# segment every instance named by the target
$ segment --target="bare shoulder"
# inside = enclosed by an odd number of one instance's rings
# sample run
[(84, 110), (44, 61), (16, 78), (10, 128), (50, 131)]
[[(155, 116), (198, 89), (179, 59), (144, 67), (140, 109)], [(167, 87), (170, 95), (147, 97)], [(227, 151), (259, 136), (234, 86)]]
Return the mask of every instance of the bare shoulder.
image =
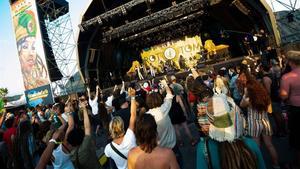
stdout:
[(137, 147), (132, 148), (129, 152), (128, 155), (128, 156), (138, 153), (139, 153), (139, 148)]
[(292, 76), (292, 73), (290, 72), (288, 73), (287, 73), (282, 76), (282, 80), (286, 80)]
[(164, 148), (161, 147), (157, 148), (157, 153), (161, 154), (165, 156), (168, 155), (172, 155), (173, 153), (174, 152), (170, 149), (168, 148)]

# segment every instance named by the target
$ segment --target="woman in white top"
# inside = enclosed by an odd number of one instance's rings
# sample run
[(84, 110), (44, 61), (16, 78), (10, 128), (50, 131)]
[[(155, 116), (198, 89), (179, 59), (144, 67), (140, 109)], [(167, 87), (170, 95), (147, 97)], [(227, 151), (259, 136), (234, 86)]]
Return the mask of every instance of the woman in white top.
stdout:
[[(68, 121), (68, 127), (65, 133), (65, 135), (63, 139), (62, 138), (62, 143), (57, 142), (57, 140), (53, 140), (52, 138), (49, 142), (54, 142), (55, 144), (59, 144), (57, 148), (53, 150), (52, 155), (52, 164), (54, 169), (64, 169), (62, 168), (74, 169), (74, 166), (71, 160), (70, 155), (70, 151), (67, 145), (67, 139), (68, 135), (73, 128), (74, 126), (74, 121), (70, 111), (69, 112), (64, 114), (67, 115)], [(66, 127), (66, 123), (62, 116), (58, 116), (58, 117), (62, 123), (62, 126), (58, 129), (59, 131), (64, 132)]]
[(172, 124), (169, 116), (169, 112), (171, 108), (172, 104), (173, 96), (171, 91), (166, 81), (167, 80), (162, 80), (161, 83), (162, 87), (166, 89), (166, 93), (167, 93), (166, 97), (163, 100), (160, 94), (155, 92), (150, 93), (147, 97), (146, 99), (146, 103), (149, 109), (149, 110), (145, 113), (153, 115), (157, 124), (157, 129), (159, 141), (158, 139), (158, 145), (161, 147), (169, 148), (173, 149), (175, 147), (176, 143), (176, 137), (175, 130)]
[(106, 156), (112, 158), (116, 164), (116, 166), (120, 169), (127, 169), (127, 161), (128, 153), (132, 148), (136, 147), (136, 139), (133, 131), (135, 126), (136, 114), (135, 90), (129, 87), (128, 92), (128, 93), (131, 98), (131, 113), (129, 126), (126, 132), (124, 130), (124, 123), (121, 117), (117, 116), (112, 119), (109, 125), (109, 129), (111, 136), (114, 140), (109, 144), (107, 144), (104, 151)]

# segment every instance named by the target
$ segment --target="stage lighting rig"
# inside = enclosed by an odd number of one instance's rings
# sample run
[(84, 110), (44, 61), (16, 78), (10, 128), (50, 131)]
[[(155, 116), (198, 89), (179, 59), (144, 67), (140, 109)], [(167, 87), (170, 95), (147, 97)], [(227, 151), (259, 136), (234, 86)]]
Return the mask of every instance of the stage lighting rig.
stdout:
[(124, 42), (125, 41), (130, 41), (135, 39), (138, 38), (148, 35), (152, 33), (157, 32), (161, 30), (163, 30), (173, 26), (182, 24), (183, 23), (196, 18), (199, 17), (204, 14), (204, 11), (200, 10), (202, 11), (200, 11), (196, 13), (191, 14), (170, 22), (160, 25), (145, 31), (128, 37), (124, 38), (122, 38)]
[(199, 11), (204, 8), (204, 5), (206, 1), (200, 0), (187, 0), (182, 2), (162, 10), (144, 17), (128, 23), (120, 26), (111, 30), (107, 31), (103, 33), (103, 38), (105, 42), (108, 38), (109, 35), (112, 39), (113, 39), (130, 35), (130, 34), (134, 34), (148, 28), (159, 25), (164, 23), (169, 22), (172, 20), (177, 19), (183, 16), (188, 15), (197, 11)]
[(131, 9), (133, 7), (145, 2), (147, 0), (133, 0), (121, 6), (115, 8), (97, 16), (86, 21), (82, 22), (81, 26), (86, 29), (88, 29), (88, 27), (96, 23), (100, 24), (100, 25), (104, 24), (102, 22), (100, 23), (97, 21), (99, 20), (98, 18), (102, 19), (107, 20), (110, 18), (111, 18), (116, 15), (121, 13), (121, 14), (125, 15), (127, 14), (127, 10)]

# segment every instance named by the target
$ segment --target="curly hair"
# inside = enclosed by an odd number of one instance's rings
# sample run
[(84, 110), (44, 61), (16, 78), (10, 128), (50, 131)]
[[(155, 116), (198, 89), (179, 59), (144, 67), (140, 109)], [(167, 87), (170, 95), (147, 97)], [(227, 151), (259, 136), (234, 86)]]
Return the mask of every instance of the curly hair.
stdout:
[(263, 86), (263, 85), (258, 82), (259, 81), (253, 80), (249, 80), (251, 81), (247, 81), (247, 85), (246, 85), (248, 93), (249, 101), (251, 105), (252, 108), (260, 112), (262, 112), (267, 111), (268, 107), (271, 103), (271, 101), (269, 96), (266, 90)]

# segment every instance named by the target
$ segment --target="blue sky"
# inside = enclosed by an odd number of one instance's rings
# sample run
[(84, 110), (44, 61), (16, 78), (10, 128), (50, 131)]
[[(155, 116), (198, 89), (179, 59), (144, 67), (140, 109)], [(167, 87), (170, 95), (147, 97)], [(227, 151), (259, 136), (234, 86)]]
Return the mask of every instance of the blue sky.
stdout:
[[(24, 89), (23, 84), (21, 73), (20, 65), (17, 53), (16, 47), (15, 36), (12, 28), (12, 24), (10, 11), (9, 0), (0, 0), (0, 19), (1, 23), (0, 34), (0, 87), (6, 87), (9, 91), (9, 95), (22, 94)], [(73, 26), (74, 33), (74, 37), (77, 38), (78, 27), (80, 16), (91, 0), (68, 0), (70, 7), (70, 13)], [(281, 10), (285, 10), (287, 9), (274, 0), (266, 0), (270, 4), (271, 1), (273, 1), (273, 5), (276, 11)], [(287, 3), (287, 0), (281, 0), (281, 2)], [(296, 7), (299, 8), (299, 1)], [(293, 3), (296, 0), (292, 0)]]

